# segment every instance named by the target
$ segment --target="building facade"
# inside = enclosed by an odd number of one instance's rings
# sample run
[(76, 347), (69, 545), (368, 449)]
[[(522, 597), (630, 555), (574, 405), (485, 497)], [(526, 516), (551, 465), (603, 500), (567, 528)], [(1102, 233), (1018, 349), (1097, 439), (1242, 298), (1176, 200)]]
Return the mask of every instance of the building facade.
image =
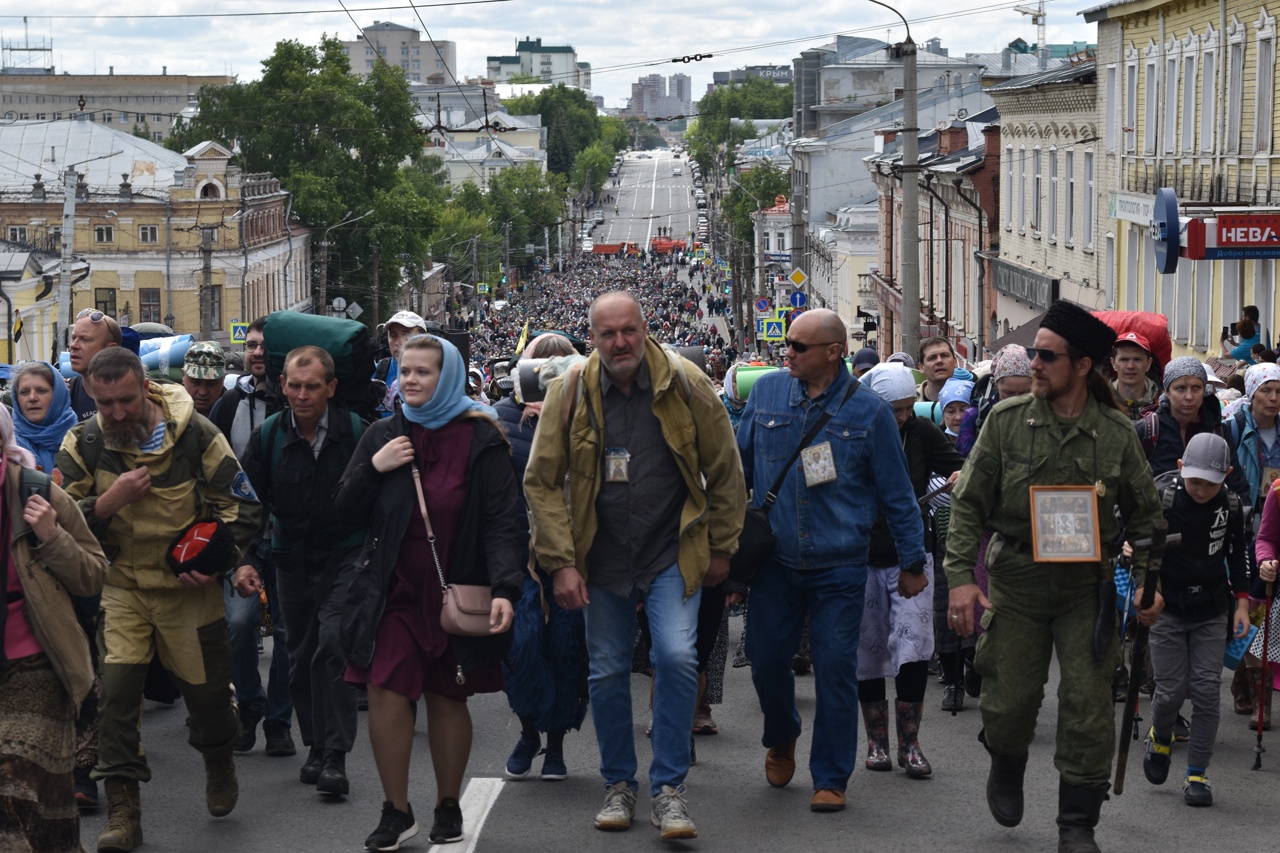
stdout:
[(369, 75), (380, 58), (391, 66), (399, 68), (407, 79), (414, 83), (447, 84), (457, 82), (456, 44), (451, 41), (422, 40), (419, 30), (385, 21), (375, 21), (372, 25), (364, 28), (354, 40), (342, 42), (352, 73), (363, 78)]
[(589, 91), (591, 86), (591, 67), (589, 63), (579, 61), (575, 49), (568, 45), (544, 45), (541, 38), (526, 38), (516, 43), (515, 52), (509, 55), (495, 55), (486, 57), (486, 77), (500, 84), (515, 76), (536, 78), (548, 83), (559, 83)]

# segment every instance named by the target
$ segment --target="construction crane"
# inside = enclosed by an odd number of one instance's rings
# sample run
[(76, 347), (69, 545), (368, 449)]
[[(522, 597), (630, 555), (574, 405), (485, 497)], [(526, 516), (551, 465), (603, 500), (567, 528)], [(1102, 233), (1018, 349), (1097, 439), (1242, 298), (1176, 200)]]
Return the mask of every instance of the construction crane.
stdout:
[(1025, 6), (1014, 6), (1014, 11), (1030, 17), (1033, 24), (1037, 26), (1036, 54), (1042, 66), (1048, 58), (1046, 39), (1046, 15), (1044, 5), (1044, 0), (1040, 0), (1037, 7)]

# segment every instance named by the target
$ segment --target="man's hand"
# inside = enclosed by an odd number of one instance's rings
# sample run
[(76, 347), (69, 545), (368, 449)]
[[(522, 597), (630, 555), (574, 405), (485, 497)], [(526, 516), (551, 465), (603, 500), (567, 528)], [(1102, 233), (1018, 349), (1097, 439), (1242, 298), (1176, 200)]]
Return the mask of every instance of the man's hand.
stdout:
[(1140, 609), (1140, 599), (1143, 591), (1141, 587), (1134, 590), (1133, 601), (1137, 614), (1138, 621), (1144, 626), (1149, 627), (1155, 623), (1164, 607), (1164, 598), (1160, 592), (1156, 590), (1151, 607), (1145, 610)]
[(22, 516), (24, 520), (33, 530), (41, 543), (48, 542), (57, 532), (57, 512), (44, 498), (37, 494), (33, 494), (26, 502)]
[(207, 575), (193, 571), (188, 571), (178, 575), (179, 580), (183, 585), (194, 588), (202, 587), (216, 582), (219, 576), (215, 575)]
[(100, 518), (109, 518), (122, 508), (133, 504), (141, 500), (149, 493), (151, 482), (150, 472), (144, 465), (119, 476), (99, 498), (95, 505), (94, 512)]
[(925, 573), (914, 574), (904, 571), (899, 571), (898, 592), (903, 599), (910, 599), (923, 592), (928, 585), (928, 579)]
[(975, 632), (974, 611), (975, 604), (980, 604), (987, 610), (993, 610), (991, 602), (976, 584), (964, 584), (951, 589), (949, 593), (948, 622), (960, 637), (968, 637)]
[(710, 559), (709, 567), (704, 579), (703, 585), (707, 587), (714, 587), (719, 585), (728, 577), (730, 569), (730, 559), (722, 556), (712, 556)]
[(553, 579), (554, 597), (560, 607), (569, 610), (579, 610), (584, 608), (589, 602), (585, 581), (574, 566), (566, 566), (554, 572)]
[(490, 634), (499, 634), (509, 630), (514, 620), (514, 607), (509, 600), (494, 597), (491, 604), (490, 629)]
[(257, 570), (251, 565), (246, 564), (239, 567), (234, 574), (233, 585), (236, 591), (241, 597), (250, 598), (257, 596), (261, 593), (262, 587), (261, 577)]

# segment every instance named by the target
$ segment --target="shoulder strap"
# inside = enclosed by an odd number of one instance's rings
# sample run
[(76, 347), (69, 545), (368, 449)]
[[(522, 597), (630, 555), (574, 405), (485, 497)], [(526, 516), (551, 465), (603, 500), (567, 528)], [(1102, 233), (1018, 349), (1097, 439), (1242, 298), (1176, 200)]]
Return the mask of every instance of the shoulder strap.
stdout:
[(265, 432), (266, 444), (261, 449), (265, 451), (265, 455), (270, 459), (270, 470), (275, 471), (279, 466), (281, 451), (277, 441), (280, 425), (280, 417), (282, 413), (275, 413), (267, 418), (261, 426), (260, 441)]
[[(777, 493), (781, 488), (791, 467), (796, 461), (803, 450), (818, 434), (822, 430), (834, 414), (830, 412), (825, 412), (804, 436), (795, 451), (782, 468), (772, 487), (766, 494), (762, 505), (767, 512), (777, 500)], [(836, 411), (859, 389), (860, 383), (855, 379), (851, 383)]]
[(1144, 426), (1145, 435), (1142, 442), (1144, 452), (1149, 461), (1152, 456), (1158, 440), (1159, 420), (1158, 412), (1154, 411), (1148, 411), (1143, 413), (1141, 422)]
[(664, 348), (663, 350), (672, 366), (676, 372), (679, 382), (679, 387), (681, 395), (686, 404), (690, 401), (692, 392), (690, 383), (685, 365), (684, 360), (679, 354)]
[(20, 494), (24, 494), (29, 490), (33, 490), (48, 502), (51, 497), (51, 479), (48, 474), (31, 468), (21, 467), (20, 472)]
[(575, 409), (583, 394), (583, 390), (580, 380), (583, 361), (570, 366), (564, 375), (564, 392), (561, 403), (561, 411), (562, 431), (568, 440), (568, 433)]
[(360, 419), (357, 414), (353, 412), (349, 412), (353, 437), (358, 440), (362, 435), (364, 428), (364, 423)]
[(97, 413), (88, 417), (77, 439), (77, 448), (86, 467), (87, 472), (91, 475), (96, 472), (101, 449), (102, 432)]
[(1245, 427), (1246, 412), (1243, 408), (1237, 411), (1230, 421), (1230, 427), (1232, 434), (1232, 448), (1238, 450)]

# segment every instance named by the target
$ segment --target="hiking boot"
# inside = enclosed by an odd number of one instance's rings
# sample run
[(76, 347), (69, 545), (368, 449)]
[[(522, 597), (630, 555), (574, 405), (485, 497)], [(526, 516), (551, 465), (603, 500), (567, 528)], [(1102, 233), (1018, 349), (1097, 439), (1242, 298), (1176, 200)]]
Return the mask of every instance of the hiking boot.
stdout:
[(262, 720), (263, 714), (262, 709), (241, 706), (239, 716), (241, 728), (241, 732), (233, 751), (242, 753), (251, 751), (256, 744), (256, 731), (258, 723)]
[(774, 787), (785, 787), (792, 780), (795, 770), (795, 757), (796, 738), (771, 748), (767, 751), (765, 765), (766, 778), (769, 784)]
[(1213, 796), (1206, 774), (1193, 774), (1187, 776), (1184, 782), (1184, 800), (1189, 806), (1198, 807), (1207, 807), (1213, 805)]
[(370, 851), (394, 851), (399, 849), (401, 844), (419, 833), (419, 826), (414, 818), (411, 805), (407, 805), (407, 811), (400, 811), (389, 801), (384, 801), (380, 823), (372, 834), (365, 840), (365, 850)]
[(299, 777), (302, 784), (313, 785), (317, 784), (324, 763), (325, 750), (316, 746), (310, 746), (306, 763), (300, 768)]
[(1057, 820), (1059, 828), (1059, 853), (1101, 853), (1094, 839), (1094, 830), (1099, 820), (1101, 804), (1106, 797), (1107, 785), (1095, 786), (1072, 785), (1060, 779), (1059, 794), (1059, 814)]
[(297, 750), (291, 735), (290, 724), (285, 721), (273, 721), (269, 720), (263, 724), (265, 740), (265, 754), (270, 757), (286, 757), (295, 755)]
[(864, 766), (870, 771), (892, 771), (892, 763), (888, 754), (888, 704), (886, 699), (873, 702), (860, 702), (868, 740), (867, 755)]
[(596, 829), (606, 831), (623, 831), (629, 829), (635, 813), (636, 794), (624, 780), (607, 786), (605, 802), (595, 817), (594, 825)]
[[(1027, 751), (1017, 755), (1007, 756), (996, 753), (987, 747), (992, 762), (986, 785), (987, 802), (993, 817), (1001, 825), (1007, 827), (1015, 827), (1022, 821), (1024, 809), (1024, 799), (1023, 784), (1028, 757)], [(980, 731), (979, 739), (986, 746), (985, 733)]]
[(821, 813), (840, 811), (844, 809), (846, 804), (845, 792), (833, 789), (818, 789), (811, 798), (810, 811)]
[(463, 816), (458, 799), (447, 797), (442, 799), (434, 811), (434, 822), (429, 834), (429, 839), (432, 844), (450, 843), (462, 840), (463, 836)]
[(509, 780), (516, 780), (525, 778), (530, 774), (534, 759), (539, 753), (541, 749), (541, 743), (540, 736), (535, 732), (531, 734), (522, 734), (509, 757), (504, 770), (504, 777)]
[(541, 779), (545, 781), (564, 781), (567, 777), (567, 769), (562, 752), (548, 749), (544, 754), (544, 761), (541, 773)]
[(1167, 739), (1160, 739), (1152, 726), (1148, 733), (1143, 761), (1143, 769), (1145, 777), (1152, 784), (1161, 786), (1167, 779), (1171, 761), (1171, 742)]
[(1233, 699), (1233, 711), (1239, 715), (1248, 715), (1252, 713), (1253, 707), (1253, 695), (1247, 667), (1242, 663), (1235, 671), (1232, 681), (1231, 688)]
[(912, 778), (926, 778), (932, 774), (931, 765), (923, 754), (918, 742), (918, 730), (924, 704), (919, 702), (914, 703), (897, 700), (895, 704), (898, 748), (897, 765), (905, 769), (908, 776)]
[(349, 781), (345, 773), (345, 757), (346, 753), (338, 750), (326, 750), (322, 768), (317, 780), (316, 789), (320, 793), (336, 796), (346, 796), (349, 792)]
[(107, 823), (98, 839), (98, 853), (128, 853), (144, 842), (141, 822), (139, 785), (138, 781), (114, 777), (109, 777), (103, 781), (109, 810)]
[(89, 776), (93, 768), (89, 766), (82, 767), (76, 766), (73, 771), (75, 799), (80, 812), (92, 812), (98, 810), (100, 803), (97, 782)]
[(697, 838), (696, 827), (688, 814), (687, 804), (684, 799), (685, 789), (683, 785), (676, 787), (663, 785), (660, 792), (652, 799), (651, 824), (660, 830), (662, 841)]
[(960, 685), (956, 684), (950, 684), (945, 687), (941, 710), (945, 712), (958, 713), (964, 709), (964, 692)]
[(224, 817), (233, 810), (238, 800), (238, 787), (233, 750), (227, 749), (217, 753), (204, 755), (206, 778), (206, 802), (209, 813), (215, 817)]

